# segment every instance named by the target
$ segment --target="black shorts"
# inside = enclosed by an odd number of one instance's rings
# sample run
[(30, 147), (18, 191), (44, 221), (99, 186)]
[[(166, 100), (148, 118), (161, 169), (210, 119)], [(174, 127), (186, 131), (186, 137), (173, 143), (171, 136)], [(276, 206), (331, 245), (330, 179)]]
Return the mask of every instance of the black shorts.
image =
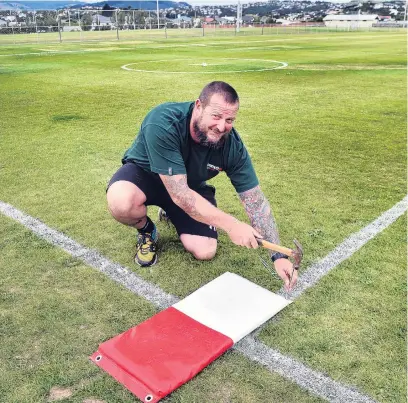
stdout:
[[(123, 164), (113, 176), (108, 185), (108, 188), (115, 182), (122, 180), (130, 182), (134, 184), (145, 194), (147, 199), (145, 205), (153, 205), (161, 207), (167, 214), (175, 228), (179, 236), (182, 234), (188, 234), (202, 236), (217, 239), (218, 236), (216, 228), (197, 221), (192, 218), (173, 202), (163, 183), (158, 174), (145, 171), (137, 165), (130, 162)], [(194, 190), (198, 193), (213, 205), (217, 207), (215, 196), (215, 188), (210, 185), (205, 185)]]

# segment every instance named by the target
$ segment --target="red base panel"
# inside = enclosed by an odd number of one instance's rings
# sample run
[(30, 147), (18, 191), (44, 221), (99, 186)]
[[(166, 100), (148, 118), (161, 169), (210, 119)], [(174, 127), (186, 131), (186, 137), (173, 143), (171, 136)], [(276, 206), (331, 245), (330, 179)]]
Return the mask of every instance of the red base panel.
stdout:
[(233, 345), (232, 339), (203, 325), (174, 308), (170, 307), (142, 323), (115, 337), (101, 344), (97, 352), (91, 356), (92, 361), (102, 368), (144, 402), (155, 403), (189, 380)]

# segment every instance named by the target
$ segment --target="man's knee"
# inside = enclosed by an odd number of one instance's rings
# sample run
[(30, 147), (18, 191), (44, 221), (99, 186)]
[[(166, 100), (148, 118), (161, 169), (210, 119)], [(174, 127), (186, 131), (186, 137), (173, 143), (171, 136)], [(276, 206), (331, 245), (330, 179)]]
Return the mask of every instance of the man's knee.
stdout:
[(139, 210), (146, 200), (144, 193), (131, 182), (119, 181), (112, 184), (107, 191), (107, 198), (108, 208), (114, 218), (119, 220), (124, 218), (131, 217), (135, 214), (135, 209)]
[(211, 260), (215, 256), (217, 248), (217, 240), (212, 238), (205, 237), (194, 235), (186, 234), (182, 234), (180, 237), (181, 240), (185, 249), (189, 252), (198, 260)]

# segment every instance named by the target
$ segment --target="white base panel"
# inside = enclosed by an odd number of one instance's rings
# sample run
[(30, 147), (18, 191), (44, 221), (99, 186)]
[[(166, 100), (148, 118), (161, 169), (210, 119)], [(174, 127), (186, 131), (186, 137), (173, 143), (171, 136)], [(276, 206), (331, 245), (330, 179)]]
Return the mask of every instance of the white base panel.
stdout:
[(242, 277), (232, 273), (227, 272), (205, 285), (173, 306), (175, 308), (201, 323), (231, 338), (235, 343), (257, 328), (289, 304), (292, 302), (259, 286)]

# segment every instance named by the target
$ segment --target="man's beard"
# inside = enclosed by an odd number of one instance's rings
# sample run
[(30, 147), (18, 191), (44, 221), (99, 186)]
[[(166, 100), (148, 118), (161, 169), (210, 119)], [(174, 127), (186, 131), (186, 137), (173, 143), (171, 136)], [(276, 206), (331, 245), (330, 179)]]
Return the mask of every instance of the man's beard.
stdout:
[(199, 124), (197, 119), (193, 124), (194, 132), (199, 144), (206, 147), (217, 149), (221, 148), (224, 146), (227, 135), (228, 136), (229, 132), (226, 133), (222, 135), (218, 141), (214, 142), (213, 142), (208, 139), (207, 132), (204, 131), (200, 129)]

